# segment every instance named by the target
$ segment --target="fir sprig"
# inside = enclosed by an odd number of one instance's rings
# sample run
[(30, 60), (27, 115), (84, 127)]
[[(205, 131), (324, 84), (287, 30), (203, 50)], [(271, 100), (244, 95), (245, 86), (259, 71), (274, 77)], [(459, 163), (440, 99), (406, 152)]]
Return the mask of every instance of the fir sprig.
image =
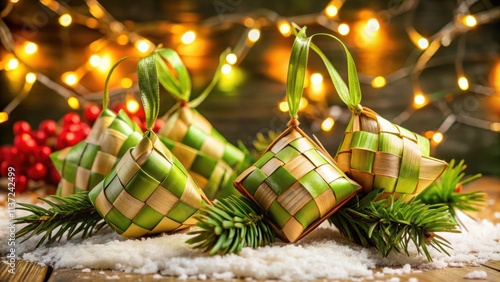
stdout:
[(15, 224), (28, 224), (16, 233), (17, 238), (24, 237), (23, 242), (35, 235), (44, 234), (35, 247), (41, 246), (44, 242), (50, 244), (61, 240), (65, 235), (68, 240), (80, 233), (82, 238), (84, 238), (96, 232), (105, 226), (105, 222), (93, 206), (88, 197), (88, 192), (82, 192), (62, 197), (60, 196), (51, 196), (52, 200), (43, 198), (39, 198), (49, 205), (49, 208), (44, 208), (34, 204), (19, 203), (18, 210), (24, 210), (30, 212), (28, 216), (20, 217), (15, 219)]
[(481, 191), (477, 191), (466, 193), (462, 193), (462, 186), (481, 177), (481, 174), (477, 174), (473, 176), (463, 179), (465, 175), (464, 171), (467, 167), (462, 159), (457, 165), (455, 160), (451, 160), (447, 169), (443, 173), (439, 179), (417, 196), (418, 199), (427, 204), (444, 204), (448, 206), (450, 214), (455, 221), (463, 227), (465, 228), (465, 225), (460, 221), (456, 215), (456, 210), (460, 210), (464, 212), (471, 211), (469, 212), (479, 211), (485, 202), (486, 194)]
[(275, 241), (275, 234), (268, 223), (264, 218), (260, 209), (244, 197), (230, 196), (219, 201), (213, 206), (208, 205), (201, 209), (195, 217), (198, 221), (197, 225), (200, 229), (187, 233), (196, 236), (188, 240), (187, 243), (193, 245), (194, 248), (198, 248), (213, 254), (239, 253), (243, 247), (247, 247), (256, 248), (260, 246), (265, 246)]
[(412, 241), (419, 254), (423, 253), (429, 261), (433, 261), (428, 249), (428, 245), (437, 250), (448, 254), (446, 249), (452, 247), (445, 239), (435, 234), (435, 232), (450, 232), (459, 233), (455, 223), (450, 217), (447, 206), (439, 204), (429, 205), (419, 200), (411, 200), (404, 203), (402, 197), (396, 200), (392, 196), (383, 200), (375, 201), (384, 190), (374, 190), (363, 197), (357, 196), (330, 217), (329, 221), (335, 225), (345, 237), (365, 247), (374, 247), (385, 257), (393, 251), (409, 254), (409, 245)]

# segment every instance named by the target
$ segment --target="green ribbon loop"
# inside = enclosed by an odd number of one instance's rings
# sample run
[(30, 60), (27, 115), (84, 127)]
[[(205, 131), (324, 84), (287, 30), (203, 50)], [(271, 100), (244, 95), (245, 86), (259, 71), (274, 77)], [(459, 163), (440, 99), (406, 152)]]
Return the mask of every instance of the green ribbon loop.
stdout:
[(107, 109), (108, 108), (109, 100), (109, 83), (111, 76), (113, 72), (116, 68), (121, 63), (127, 59), (131, 58), (135, 58), (134, 57), (128, 56), (126, 56), (117, 61), (111, 68), (107, 75), (105, 82), (104, 88), (103, 99), (103, 109)]
[(158, 117), (160, 100), (159, 97), (159, 80), (157, 70), (157, 61), (158, 53), (154, 52), (148, 56), (143, 58), (139, 60), (137, 69), (138, 77), (138, 81), (140, 93), (140, 97), (144, 108), (147, 128), (150, 130), (153, 128), (156, 118)]
[(294, 120), (297, 116), (303, 91), (309, 50), (312, 39), (305, 36), (306, 26), (299, 31), (293, 44), (289, 64), (287, 76), (286, 94), (290, 117)]
[[(174, 98), (183, 102), (188, 102), (191, 94), (191, 82), (188, 70), (177, 53), (177, 52), (172, 49), (158, 49), (157, 65), (159, 72), (159, 80), (163, 87), (174, 96)], [(165, 63), (169, 63), (170, 67)]]

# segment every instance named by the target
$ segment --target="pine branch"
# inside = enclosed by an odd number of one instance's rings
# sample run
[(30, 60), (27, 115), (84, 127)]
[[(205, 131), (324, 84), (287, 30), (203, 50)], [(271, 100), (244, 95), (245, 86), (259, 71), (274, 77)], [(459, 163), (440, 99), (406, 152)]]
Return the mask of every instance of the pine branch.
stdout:
[(486, 199), (486, 195), (484, 192), (478, 191), (466, 193), (461, 193), (462, 186), (481, 177), (481, 174), (477, 174), (473, 176), (463, 179), (465, 175), (464, 171), (466, 167), (463, 160), (455, 165), (455, 160), (451, 160), (449, 166), (443, 173), (439, 180), (436, 181), (416, 197), (423, 202), (430, 205), (439, 204), (445, 204), (448, 208), (453, 220), (465, 228), (465, 225), (456, 217), (456, 210), (467, 211), (479, 211), (482, 206), (484, 206)]
[(198, 221), (197, 226), (201, 229), (187, 233), (196, 236), (188, 240), (187, 243), (195, 246), (192, 247), (209, 251), (211, 255), (218, 254), (239, 253), (243, 247), (247, 247), (256, 248), (260, 246), (265, 246), (275, 241), (275, 234), (263, 216), (259, 208), (244, 197), (229, 196), (215, 203), (215, 206), (204, 206), (195, 217)]
[(88, 192), (83, 192), (63, 197), (57, 196), (51, 196), (52, 200), (41, 198), (40, 199), (49, 205), (48, 209), (32, 204), (20, 203), (17, 209), (27, 211), (32, 214), (15, 219), (15, 224), (28, 224), (16, 233), (17, 238), (24, 237), (23, 242), (36, 235), (45, 234), (36, 245), (36, 249), (45, 242), (49, 244), (59, 241), (64, 237), (65, 233), (68, 240), (80, 233), (82, 238), (89, 236), (101, 229), (105, 224), (105, 222), (93, 206), (88, 197)]
[(434, 232), (460, 232), (451, 218), (446, 205), (428, 205), (419, 200), (404, 202), (402, 197), (397, 200), (390, 197), (379, 201), (375, 201), (383, 190), (374, 190), (363, 197), (357, 196), (329, 218), (330, 223), (334, 224), (345, 237), (365, 247), (374, 247), (385, 257), (393, 251), (409, 254), (409, 243), (413, 242), (419, 254), (424, 254), (428, 261), (433, 261), (428, 249), (428, 245), (439, 251), (449, 255), (446, 249), (451, 248), (450, 244), (444, 238), (437, 236)]

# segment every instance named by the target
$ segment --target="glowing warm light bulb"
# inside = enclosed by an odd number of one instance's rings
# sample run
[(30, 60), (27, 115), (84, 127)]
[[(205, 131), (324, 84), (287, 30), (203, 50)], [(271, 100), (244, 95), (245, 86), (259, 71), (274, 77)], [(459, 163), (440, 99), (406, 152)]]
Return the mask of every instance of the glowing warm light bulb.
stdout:
[(17, 69), (19, 66), (19, 61), (15, 58), (11, 58), (7, 63), (5, 69), (8, 71)]
[(428, 40), (425, 38), (420, 38), (417, 42), (418, 47), (423, 50), (424, 49), (428, 48), (429, 44)]
[(473, 27), (477, 25), (477, 21), (475, 17), (472, 15), (468, 15), (463, 18), (463, 22), (466, 26), (471, 27)]
[(145, 39), (140, 39), (135, 42), (135, 46), (138, 51), (142, 53), (145, 53), (149, 51), (151, 46), (150, 47), (150, 43)]
[(74, 72), (67, 72), (63, 74), (62, 77), (63, 82), (70, 86), (73, 86), (77, 84), (79, 80), (78, 75)]
[(10, 0), (11, 3), (15, 4), (19, 2), (19, 0)]
[(327, 132), (331, 131), (333, 127), (335, 122), (334, 122), (333, 118), (329, 117), (328, 117), (322, 122), (321, 127), (321, 129), (326, 132)]
[(371, 83), (372, 87), (376, 88), (380, 88), (385, 86), (386, 84), (386, 79), (382, 76), (378, 76), (374, 78)]
[(338, 13), (338, 9), (335, 5), (331, 4), (329, 5), (325, 8), (325, 14), (329, 17), (333, 17), (337, 15)]
[(65, 27), (69, 26), (72, 22), (72, 16), (68, 14), (64, 14), (59, 17), (59, 24), (64, 27)]
[(190, 30), (184, 33), (181, 38), (182, 43), (187, 44), (185, 45), (190, 44), (195, 41), (196, 37), (196, 33), (195, 32)]
[(414, 96), (414, 102), (417, 107), (419, 107), (423, 106), (426, 102), (427, 99), (426, 98), (423, 94), (420, 93)]
[(304, 109), (308, 106), (309, 102), (308, 101), (305, 97), (301, 97), (301, 99), (299, 105), (299, 111), (303, 110)]
[(253, 28), (255, 29), (251, 29), (248, 34), (248, 39), (252, 42), (256, 42), (260, 37), (260, 31), (261, 30)]
[(464, 91), (469, 89), (469, 83), (467, 78), (463, 76), (461, 76), (460, 78), (459, 76), (457, 83), (458, 81), (458, 85), (460, 89)]
[(343, 35), (347, 35), (350, 31), (350, 29), (348, 25), (344, 23), (343, 23), (338, 26), (338, 30), (339, 34)]
[(319, 85), (322, 84), (323, 80), (323, 76), (319, 73), (313, 73), (310, 78), (311, 84), (315, 85)]
[(237, 62), (237, 58), (236, 54), (232, 53), (229, 53), (226, 57), (226, 61), (228, 64), (233, 65)]
[(432, 140), (436, 143), (438, 144), (442, 142), (444, 138), (443, 134), (440, 132), (435, 132), (432, 137)]
[(287, 37), (291, 35), (292, 30), (290, 24), (288, 22), (284, 21), (282, 21), (279, 25), (279, 30), (281, 33), (283, 35)]
[(253, 27), (255, 23), (254, 19), (249, 17), (247, 17), (246, 19), (245, 17), (244, 24), (247, 27)]
[(126, 107), (129, 113), (134, 114), (139, 110), (139, 104), (137, 100), (131, 96), (130, 96), (128, 97), (127, 98)]
[(125, 45), (129, 42), (129, 38), (128, 35), (124, 34), (119, 35), (116, 39), (116, 42), (120, 45)]
[(285, 100), (285, 102), (281, 102), (279, 103), (279, 107), (280, 111), (285, 112), (287, 112), (289, 109), (288, 104)]
[(30, 55), (36, 53), (38, 49), (38, 45), (32, 42), (27, 42), (24, 47), (24, 49), (25, 53)]
[(79, 100), (75, 97), (72, 97), (68, 98), (67, 102), (70, 107), (75, 110), (78, 109), (79, 109), (80, 105)]
[(2, 123), (8, 120), (9, 118), (9, 116), (7, 112), (0, 112), (0, 123)]
[(108, 72), (111, 67), (112, 63), (112, 60), (110, 56), (109, 55), (105, 55), (100, 57), (98, 68), (100, 72), (104, 73)]
[(101, 57), (99, 55), (95, 54), (90, 57), (89, 62), (92, 67), (99, 67), (99, 66), (101, 63)]
[(126, 77), (121, 79), (120, 84), (122, 88), (128, 88), (132, 87), (133, 83), (132, 79)]
[(495, 132), (500, 132), (500, 122), (494, 122), (490, 124), (490, 130), (491, 130)]
[(372, 18), (368, 20), (366, 27), (366, 31), (367, 31), (372, 33), (378, 31), (380, 29), (380, 25), (377, 19), (373, 18)]
[(230, 74), (232, 70), (232, 69), (231, 65), (227, 64), (224, 64), (221, 68), (221, 72), (226, 75)]
[(30, 72), (26, 74), (25, 79), (27, 83), (32, 84), (37, 80), (37, 77), (35, 73)]

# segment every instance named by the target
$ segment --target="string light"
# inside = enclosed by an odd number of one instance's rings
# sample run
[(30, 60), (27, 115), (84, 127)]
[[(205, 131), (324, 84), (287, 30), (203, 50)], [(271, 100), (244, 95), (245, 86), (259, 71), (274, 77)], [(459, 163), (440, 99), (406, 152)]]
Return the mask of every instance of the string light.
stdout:
[(280, 102), (279, 105), (279, 107), (280, 111), (284, 112), (288, 112), (289, 109), (288, 104), (285, 100), (284, 102)]
[(149, 41), (144, 39), (140, 39), (135, 42), (135, 46), (138, 51), (142, 53), (145, 53), (149, 51), (151, 47)]
[(60, 16), (58, 22), (59, 20), (59, 24), (64, 27), (68, 27), (72, 22), (72, 16), (68, 14), (64, 14)]
[(38, 45), (32, 42), (29, 42), (29, 41), (25, 43), (24, 48), (24, 52), (29, 55), (31, 55), (37, 52), (38, 48)]
[(466, 26), (471, 27), (473, 27), (477, 25), (477, 21), (475, 17), (472, 15), (468, 15), (463, 18), (463, 22)]
[(75, 110), (79, 109), (80, 105), (79, 100), (75, 97), (69, 97), (67, 101), (68, 105), (74, 110)]
[(9, 118), (9, 114), (6, 112), (0, 112), (0, 123), (2, 123), (6, 122)]
[(246, 27), (250, 27), (249, 28), (254, 26), (255, 24), (255, 23), (254, 19), (250, 17), (246, 17), (243, 23)]
[(301, 111), (305, 109), (308, 105), (309, 104), (308, 100), (304, 97), (301, 97), (301, 99), (299, 105), (299, 111)]
[(370, 33), (374, 33), (380, 29), (380, 25), (377, 19), (373, 18), (372, 18), (370, 19), (369, 19), (366, 25), (365, 30), (366, 32)]
[(92, 67), (99, 67), (99, 66), (101, 62), (101, 57), (99, 55), (95, 54), (90, 57), (89, 62)]
[(7, 71), (11, 71), (17, 69), (19, 66), (19, 61), (15, 58), (11, 58), (7, 63), (5, 68)]
[(11, 3), (15, 4), (19, 2), (19, 0), (10, 0)]
[(229, 53), (226, 57), (226, 61), (228, 64), (233, 65), (237, 62), (237, 58), (236, 54), (232, 53)]
[(227, 64), (224, 64), (221, 68), (221, 72), (226, 75), (230, 74), (232, 70), (232, 69), (231, 65)]
[(125, 34), (120, 34), (122, 35), (119, 35), (116, 39), (117, 44), (122, 45), (122, 46), (128, 44), (129, 40), (129, 36)]
[(182, 43), (187, 45), (190, 44), (195, 41), (196, 37), (196, 33), (193, 31), (191, 30), (184, 33), (181, 38)]
[(112, 63), (112, 59), (111, 59), (110, 55), (104, 55), (99, 57), (99, 65), (97, 66), (98, 70), (102, 73), (107, 73), (111, 67)]
[(251, 29), (248, 34), (248, 39), (252, 42), (257, 42), (260, 37), (260, 30), (255, 28), (253, 29)]
[(74, 72), (65, 72), (61, 77), (62, 81), (66, 84), (70, 86), (73, 86), (77, 84), (79, 80), (78, 75)]
[(418, 94), (414, 96), (414, 103), (417, 108), (419, 108), (425, 105), (427, 101), (426, 97), (421, 93), (418, 93)]
[(490, 130), (496, 132), (500, 132), (500, 122), (494, 122), (490, 124)]
[(432, 137), (432, 141), (436, 143), (437, 144), (441, 143), (443, 141), (444, 137), (444, 135), (440, 132), (435, 132)]
[(25, 79), (27, 83), (32, 84), (37, 80), (37, 77), (35, 73), (30, 72), (26, 74)]
[(319, 73), (313, 73), (310, 78), (311, 83), (314, 85), (318, 85), (322, 84), (323, 80), (323, 76)]
[(279, 30), (283, 36), (287, 37), (291, 35), (292, 31), (291, 25), (286, 21), (282, 20), (284, 21), (280, 21), (279, 26)]
[(343, 35), (347, 35), (350, 31), (350, 29), (348, 25), (344, 23), (343, 23), (338, 26), (338, 30), (339, 34)]
[(140, 106), (137, 100), (131, 95), (127, 95), (126, 103), (126, 107), (129, 113), (134, 114), (139, 110)]
[(371, 82), (372, 87), (375, 88), (381, 88), (385, 86), (386, 84), (386, 79), (382, 76), (376, 76)]
[(417, 44), (418, 47), (423, 50), (428, 48), (429, 47), (429, 43), (427, 39), (422, 37), (423, 38), (418, 39)]
[(333, 118), (329, 117), (325, 118), (321, 124), (321, 129), (326, 132), (327, 132), (331, 131), (334, 125), (334, 122)]
[(120, 83), (121, 87), (127, 89), (127, 88), (131, 88), (133, 84), (133, 83), (132, 79), (131, 79), (127, 77), (120, 79)]
[(335, 17), (338, 13), (338, 8), (333, 4), (329, 4), (325, 9), (325, 13), (327, 16), (331, 18)]
[(461, 90), (465, 91), (469, 89), (469, 83), (467, 78), (463, 76), (460, 76), (457, 81), (458, 85)]

